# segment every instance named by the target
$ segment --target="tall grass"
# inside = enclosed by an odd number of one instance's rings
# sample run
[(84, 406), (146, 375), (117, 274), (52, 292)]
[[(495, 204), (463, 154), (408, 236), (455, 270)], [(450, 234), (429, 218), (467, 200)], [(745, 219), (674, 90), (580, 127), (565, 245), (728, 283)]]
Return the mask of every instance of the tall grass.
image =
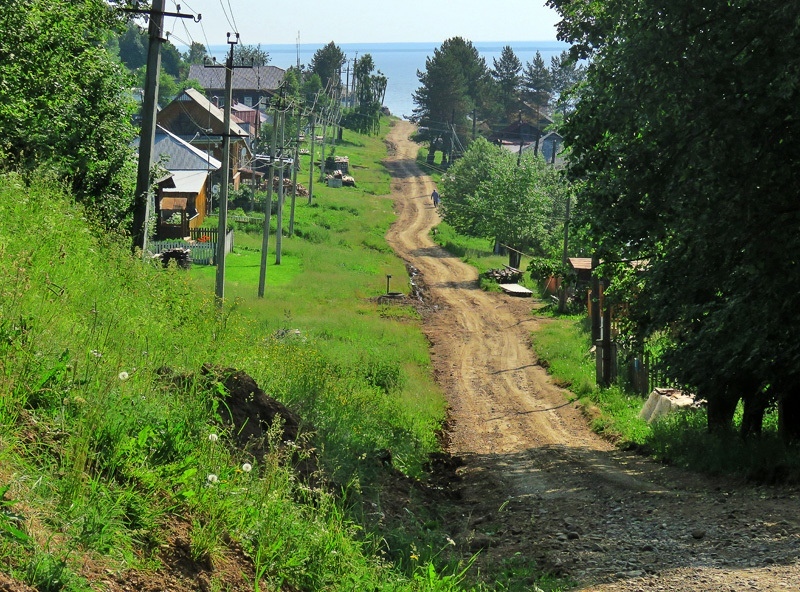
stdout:
[[(415, 570), (404, 575), (375, 553), (379, 540), (362, 532), (327, 489), (314, 489), (298, 480), (277, 441), (266, 458), (252, 458), (232, 447), (217, 417), (218, 384), (197, 378), (202, 364), (238, 367), (253, 375), (267, 392), (297, 409), (316, 430), (322, 461), (342, 483), (361, 478), (364, 453), (390, 448), (400, 467), (413, 473), (436, 444), (432, 435), (442, 416), (444, 404), (425, 370), (425, 344), (414, 327), (414, 315), (385, 315), (370, 297), (380, 293), (385, 271), (402, 276), (402, 264), (370, 243), (389, 219), (390, 203), (378, 198), (349, 214), (356, 222), (336, 221), (335, 195), (320, 192), (318, 205), (306, 208), (309, 215), (327, 211), (334, 239), (327, 254), (301, 238), (287, 240), (282, 280), (272, 268), (265, 300), (252, 295), (250, 259), (240, 268), (231, 260), (228, 304), (218, 311), (208, 286), (207, 269), (165, 270), (130, 256), (125, 237), (113, 237), (96, 229), (60, 186), (45, 179), (27, 181), (11, 173), (0, 181), (0, 492), (0, 567), (40, 590), (88, 590), (91, 586), (83, 572), (87, 556), (114, 572), (151, 568), (154, 555), (178, 523), (186, 525), (191, 558), (212, 565), (233, 539), (253, 558), (254, 588), (415, 590), (456, 588), (455, 580), (439, 576), (423, 582)], [(300, 216), (300, 227), (314, 228), (316, 221)], [(341, 264), (328, 271), (324, 262)]]

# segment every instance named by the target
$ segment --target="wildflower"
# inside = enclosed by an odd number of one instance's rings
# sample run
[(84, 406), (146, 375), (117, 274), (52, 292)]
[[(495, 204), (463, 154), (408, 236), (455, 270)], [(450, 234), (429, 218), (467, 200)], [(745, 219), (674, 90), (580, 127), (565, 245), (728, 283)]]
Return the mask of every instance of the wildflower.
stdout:
[(451, 545), (455, 546), (456, 544), (454, 540), (451, 537), (447, 536), (446, 539), (448, 544)]
[(121, 371), (118, 375), (119, 380), (124, 381), (126, 381), (129, 377), (129, 376), (128, 372), (124, 371)]
[(217, 475), (212, 473), (207, 476), (207, 480), (210, 484), (214, 484), (218, 482), (218, 477)]
[(410, 556), (411, 559), (414, 560), (418, 560), (419, 558), (420, 557), (416, 554), (412, 553)]
[(94, 349), (89, 352), (95, 357), (100, 358), (102, 357), (102, 353), (97, 350)]
[(218, 441), (218, 435), (214, 433), (212, 433), (208, 435), (208, 440), (213, 443)]
[(243, 462), (241, 469), (244, 473), (248, 473), (251, 472), (252, 468), (252, 465), (249, 463), (245, 462), (244, 464)]

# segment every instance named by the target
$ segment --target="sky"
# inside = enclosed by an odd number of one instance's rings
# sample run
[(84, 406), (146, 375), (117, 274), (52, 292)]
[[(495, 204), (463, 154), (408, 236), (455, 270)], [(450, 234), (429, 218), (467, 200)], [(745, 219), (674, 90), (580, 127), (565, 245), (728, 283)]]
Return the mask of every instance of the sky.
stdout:
[(321, 0), (294, 0), (271, 3), (261, 0), (166, 0), (166, 11), (175, 12), (177, 3), (183, 13), (202, 14), (201, 23), (195, 23), (189, 19), (166, 18), (165, 25), (172, 34), (170, 41), (178, 47), (197, 40), (207, 46), (225, 45), (226, 33), (238, 31), (242, 44), (294, 44), (298, 41), (303, 44), (344, 43), (441, 42), (451, 37), (460, 36), (472, 42), (491, 41), (554, 41), (556, 37), (555, 23), (560, 19), (555, 11), (544, 6), (544, 0), (349, 0), (337, 3)]

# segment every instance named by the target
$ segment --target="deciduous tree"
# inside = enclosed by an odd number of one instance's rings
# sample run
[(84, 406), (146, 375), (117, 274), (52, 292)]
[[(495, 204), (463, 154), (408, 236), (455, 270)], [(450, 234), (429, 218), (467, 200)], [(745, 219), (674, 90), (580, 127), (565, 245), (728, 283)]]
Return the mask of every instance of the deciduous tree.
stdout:
[(561, 130), (571, 151), (570, 176), (583, 181), (578, 213), (607, 261), (646, 260), (635, 273), (624, 263), (607, 270), (616, 276), (635, 274), (636, 292), (626, 292), (637, 339), (662, 331), (672, 338), (666, 357), (671, 376), (709, 400), (709, 427), (723, 429), (729, 427), (736, 401), (743, 398), (747, 412), (778, 400), (785, 436), (800, 436), (800, 343), (795, 336), (800, 332), (800, 209), (796, 203), (800, 179), (800, 5), (779, 0), (715, 0), (698, 4), (689, 0), (590, 3), (567, 0), (549, 0), (561, 13), (560, 38), (574, 43), (574, 56), (592, 58), (576, 109)]
[(14, 34), (0, 35), (0, 130), (0, 158), (4, 167), (32, 171), (39, 168), (50, 169), (69, 182), (76, 196), (104, 223), (115, 226), (123, 221), (132, 198), (134, 175), (134, 153), (129, 145), (135, 133), (130, 122), (134, 106), (129, 93), (131, 82), (119, 63), (103, 46), (110, 29), (121, 26), (118, 18), (106, 2), (99, 0), (76, 2), (65, 0), (7, 0), (0, 4), (0, 20), (3, 30)]
[[(565, 190), (558, 171), (531, 153), (526, 153), (518, 164), (516, 155), (491, 144), (483, 138), (477, 138), (461, 158), (457, 160), (440, 183), (442, 202), (441, 208), (443, 219), (461, 233), (498, 241), (518, 251), (532, 251), (538, 255), (552, 255), (553, 240), (558, 238), (563, 227), (563, 213)], [(519, 267), (519, 253), (509, 250), (509, 265)], [(552, 215), (560, 209), (560, 216)]]

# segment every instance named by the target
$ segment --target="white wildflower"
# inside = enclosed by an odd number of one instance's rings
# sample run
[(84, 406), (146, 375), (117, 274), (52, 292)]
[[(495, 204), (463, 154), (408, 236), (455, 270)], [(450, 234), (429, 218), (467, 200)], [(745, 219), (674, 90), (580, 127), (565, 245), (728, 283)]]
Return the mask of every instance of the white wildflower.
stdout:
[(128, 372), (124, 371), (121, 371), (118, 375), (119, 380), (124, 381), (128, 380), (129, 376)]
[(208, 440), (213, 443), (218, 441), (218, 435), (214, 433), (210, 433), (208, 436)]
[(217, 475), (212, 473), (207, 476), (207, 481), (211, 484), (217, 483), (218, 481), (218, 477)]
[(243, 462), (241, 469), (244, 473), (248, 473), (251, 472), (252, 468), (252, 465), (249, 463), (245, 462), (244, 464)]

